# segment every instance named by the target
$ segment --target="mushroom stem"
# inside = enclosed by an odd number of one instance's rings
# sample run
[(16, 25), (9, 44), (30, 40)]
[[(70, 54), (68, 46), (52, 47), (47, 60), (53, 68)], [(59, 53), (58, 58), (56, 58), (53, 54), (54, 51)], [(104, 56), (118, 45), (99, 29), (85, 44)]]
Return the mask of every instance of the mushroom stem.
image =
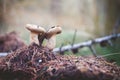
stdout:
[(38, 33), (32, 32), (30, 34), (30, 43), (35, 43), (39, 45), (38, 37)]
[(47, 39), (46, 43), (46, 47), (47, 47), (51, 50), (53, 50), (55, 48), (56, 44), (56, 35), (61, 33), (62, 30), (61, 27), (52, 27), (52, 28), (47, 31), (49, 32), (46, 32), (46, 39)]
[(46, 47), (47, 47), (51, 50), (53, 50), (55, 48), (56, 44), (56, 35), (53, 35), (51, 38), (47, 39), (46, 43)]

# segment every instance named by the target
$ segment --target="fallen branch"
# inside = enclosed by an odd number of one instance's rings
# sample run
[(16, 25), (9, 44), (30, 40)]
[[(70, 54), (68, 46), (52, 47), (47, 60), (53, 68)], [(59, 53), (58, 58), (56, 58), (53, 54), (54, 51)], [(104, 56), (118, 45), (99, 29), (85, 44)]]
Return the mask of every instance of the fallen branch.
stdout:
[(84, 42), (72, 45), (70, 45), (64, 46), (60, 48), (56, 48), (52, 51), (55, 53), (59, 53), (67, 51), (81, 48), (85, 47), (89, 47), (93, 45), (94, 44), (101, 43), (105, 41), (108, 41), (113, 39), (118, 38), (120, 37), (120, 32), (119, 34), (111, 35), (100, 38), (97, 38), (97, 39)]

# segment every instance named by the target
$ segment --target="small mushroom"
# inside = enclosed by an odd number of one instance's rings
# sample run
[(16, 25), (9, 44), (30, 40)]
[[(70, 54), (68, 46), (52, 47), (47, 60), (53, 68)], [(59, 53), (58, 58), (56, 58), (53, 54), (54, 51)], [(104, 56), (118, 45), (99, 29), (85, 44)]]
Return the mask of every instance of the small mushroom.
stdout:
[(43, 42), (39, 43), (38, 39), (38, 35), (41, 35), (45, 33), (47, 31), (45, 29), (37, 25), (29, 24), (27, 24), (26, 27), (30, 32), (30, 43), (34, 43), (33, 42), (39, 45), (39, 44), (43, 44), (41, 43)]
[(58, 26), (56, 27), (51, 27), (46, 33), (46, 37), (47, 41), (46, 42), (46, 47), (47, 47), (51, 50), (53, 50), (56, 45), (56, 35), (61, 33), (62, 32), (62, 28)]

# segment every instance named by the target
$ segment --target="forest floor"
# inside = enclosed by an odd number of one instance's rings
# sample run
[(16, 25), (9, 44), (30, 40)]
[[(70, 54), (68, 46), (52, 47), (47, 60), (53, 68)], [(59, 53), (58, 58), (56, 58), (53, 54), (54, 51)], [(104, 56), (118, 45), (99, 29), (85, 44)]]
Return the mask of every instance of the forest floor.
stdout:
[(61, 55), (54, 55), (48, 48), (44, 47), (41, 46), (41, 47), (34, 43), (28, 46), (24, 47), (23, 47), (13, 52), (5, 57), (0, 58), (0, 80), (15, 80), (13, 79), (22, 80), (40, 80), (38, 79), (47, 80), (110, 80), (114, 79), (115, 80), (119, 80), (120, 78), (120, 67), (118, 67), (115, 63), (111, 63), (107, 61), (107, 60), (103, 58), (87, 57), (79, 57), (72, 55), (67, 56)]

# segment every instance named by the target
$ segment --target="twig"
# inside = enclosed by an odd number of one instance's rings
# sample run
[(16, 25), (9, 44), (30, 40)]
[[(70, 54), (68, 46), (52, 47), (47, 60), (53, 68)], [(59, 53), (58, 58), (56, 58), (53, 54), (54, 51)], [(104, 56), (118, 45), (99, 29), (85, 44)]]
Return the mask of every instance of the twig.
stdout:
[(92, 52), (95, 57), (97, 57), (97, 53), (94, 47), (92, 46), (93, 45), (89, 46), (89, 48)]
[(113, 54), (109, 54), (98, 56), (100, 57), (104, 57), (116, 55), (120, 55), (120, 53), (111, 53)]
[(74, 35), (73, 36), (72, 45), (74, 45), (76, 37), (77, 30), (75, 29)]

